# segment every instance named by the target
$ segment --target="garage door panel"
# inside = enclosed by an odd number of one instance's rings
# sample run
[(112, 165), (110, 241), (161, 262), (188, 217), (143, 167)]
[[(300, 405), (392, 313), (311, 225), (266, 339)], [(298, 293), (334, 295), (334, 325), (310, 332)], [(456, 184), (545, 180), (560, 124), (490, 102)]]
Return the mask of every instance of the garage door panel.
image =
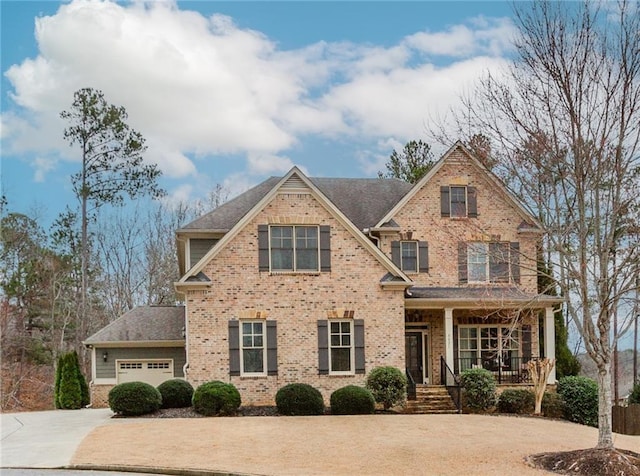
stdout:
[(156, 386), (165, 381), (174, 378), (173, 369), (173, 363), (169, 360), (165, 361), (118, 361), (118, 383), (137, 381), (141, 381)]

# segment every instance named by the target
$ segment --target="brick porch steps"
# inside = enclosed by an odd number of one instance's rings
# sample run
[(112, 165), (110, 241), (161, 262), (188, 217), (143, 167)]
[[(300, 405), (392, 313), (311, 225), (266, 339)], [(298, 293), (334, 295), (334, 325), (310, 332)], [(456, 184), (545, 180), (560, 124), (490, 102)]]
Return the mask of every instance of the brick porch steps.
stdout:
[(405, 409), (405, 413), (418, 414), (454, 414), (458, 411), (445, 386), (416, 385), (416, 400), (408, 400)]

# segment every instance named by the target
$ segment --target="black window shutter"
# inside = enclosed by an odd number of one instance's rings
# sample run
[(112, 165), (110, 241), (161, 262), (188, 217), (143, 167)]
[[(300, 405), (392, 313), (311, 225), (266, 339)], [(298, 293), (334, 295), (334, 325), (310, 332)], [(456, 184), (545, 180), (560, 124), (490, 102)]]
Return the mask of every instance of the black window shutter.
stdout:
[(329, 373), (329, 360), (328, 337), (328, 320), (318, 320), (317, 324), (318, 330), (318, 371), (320, 375), (325, 375)]
[(391, 258), (393, 263), (399, 268), (401, 268), (400, 242), (398, 241), (392, 241), (391, 244)]
[(458, 266), (459, 284), (466, 284), (468, 281), (467, 255), (467, 242), (458, 242)]
[(271, 320), (266, 321), (267, 363), (267, 371), (268, 375), (278, 375), (277, 349), (277, 321)]
[[(458, 356), (459, 348), (458, 337), (459, 333), (458, 326), (453, 326), (453, 344), (454, 364), (454, 368), (453, 370), (455, 375), (459, 375), (459, 360)], [(446, 384), (445, 382), (441, 382), (442, 385)], [(441, 374), (446, 375), (444, 372)]]
[(364, 319), (355, 319), (354, 322), (354, 330), (355, 364), (355, 374), (365, 374), (365, 359), (364, 326)]
[(320, 225), (320, 271), (325, 272), (331, 271), (331, 258), (330, 235), (330, 226), (326, 225)]
[(441, 186), (441, 217), (450, 217), (450, 195), (449, 186)]
[(520, 284), (520, 249), (519, 242), (510, 242), (510, 254), (511, 272), (511, 276), (514, 283)]
[(259, 261), (259, 271), (269, 271), (269, 239), (268, 235), (269, 229), (268, 225), (258, 225), (258, 239)]
[(429, 273), (428, 247), (428, 243), (424, 241), (420, 241), (418, 244), (419, 270), (420, 273)]
[[(531, 325), (522, 325), (522, 356), (523, 358), (522, 363), (526, 363), (531, 359), (532, 355), (532, 341), (531, 343), (532, 338)], [(553, 355), (552, 358), (556, 358)]]
[(229, 342), (229, 374), (232, 376), (240, 376), (240, 359), (239, 340), (240, 342), (239, 333), (239, 321), (235, 320), (231, 320), (228, 324)]
[(473, 218), (477, 218), (478, 214), (477, 207), (477, 191), (475, 187), (467, 187), (467, 213), (468, 217)]

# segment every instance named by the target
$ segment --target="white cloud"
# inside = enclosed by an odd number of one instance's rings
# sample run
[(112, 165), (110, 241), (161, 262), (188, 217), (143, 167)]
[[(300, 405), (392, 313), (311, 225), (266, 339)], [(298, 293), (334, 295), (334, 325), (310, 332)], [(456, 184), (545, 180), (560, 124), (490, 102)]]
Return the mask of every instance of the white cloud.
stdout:
[[(201, 161), (228, 160), (222, 157), (246, 157), (246, 173), (254, 176), (287, 172), (295, 162), (286, 155), (306, 135), (322, 135), (333, 138), (354, 137), (374, 143), (392, 137), (403, 143), (424, 134), (424, 124), (429, 115), (456, 104), (461, 88), (484, 71), (501, 65), (511, 27), (507, 20), (478, 18), (464, 25), (453, 25), (443, 32), (418, 32), (387, 48), (375, 45), (318, 42), (295, 50), (284, 50), (261, 32), (239, 28), (230, 17), (219, 15), (205, 17), (194, 11), (181, 10), (176, 2), (136, 2), (126, 5), (95, 0), (76, 0), (61, 6), (55, 15), (36, 19), (36, 33), (40, 55), (13, 66), (5, 73), (13, 87), (11, 97), (19, 108), (2, 114), (3, 149), (17, 154), (38, 151), (41, 159), (46, 151), (62, 160), (78, 160), (78, 153), (62, 141), (63, 122), (59, 117), (60, 110), (69, 109), (74, 90), (89, 86), (103, 90), (108, 101), (127, 107), (129, 123), (148, 139), (147, 160), (156, 162), (167, 176), (197, 180)], [(424, 60), (430, 55), (444, 55), (458, 62), (437, 66)], [(40, 166), (37, 179), (44, 179), (51, 167)], [(370, 154), (379, 154), (373, 146)]]

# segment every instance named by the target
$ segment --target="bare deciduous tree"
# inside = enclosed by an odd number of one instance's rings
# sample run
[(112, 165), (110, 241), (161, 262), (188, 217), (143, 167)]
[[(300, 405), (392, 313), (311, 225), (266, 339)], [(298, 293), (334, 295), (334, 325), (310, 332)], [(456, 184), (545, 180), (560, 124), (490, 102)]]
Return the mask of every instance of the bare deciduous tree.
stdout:
[[(611, 420), (611, 372), (612, 350), (618, 338), (630, 325), (640, 260), (640, 226), (638, 222), (640, 159), (640, 3), (624, 1), (616, 4), (556, 2), (516, 3), (517, 57), (504, 76), (488, 75), (465, 101), (464, 112), (454, 119), (460, 135), (471, 125), (490, 137), (498, 164), (496, 170), (546, 226), (548, 257), (561, 293), (567, 300), (567, 310), (581, 337), (587, 353), (597, 366), (599, 390), (599, 427), (598, 448), (613, 448)], [(612, 326), (614, 313), (618, 312), (619, 327)]]

